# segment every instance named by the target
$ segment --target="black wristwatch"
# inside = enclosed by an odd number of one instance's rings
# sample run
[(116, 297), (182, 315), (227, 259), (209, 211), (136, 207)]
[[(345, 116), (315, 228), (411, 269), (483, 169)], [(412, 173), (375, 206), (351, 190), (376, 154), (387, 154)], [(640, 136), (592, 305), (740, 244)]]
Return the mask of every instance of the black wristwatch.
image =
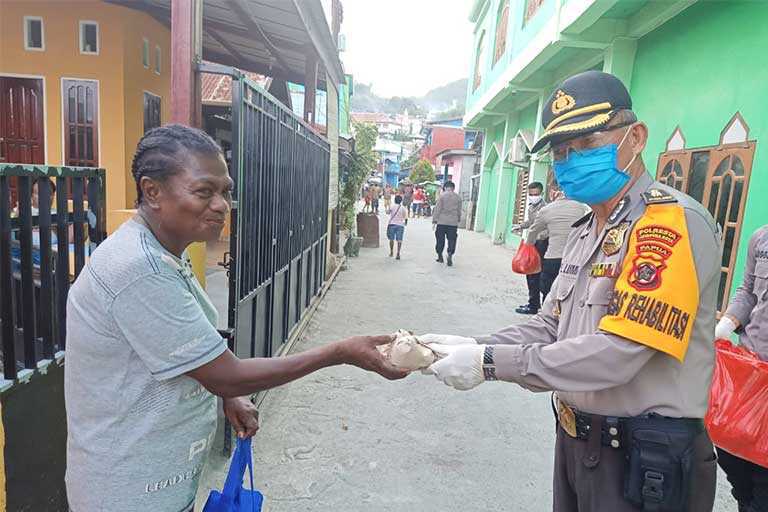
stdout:
[(496, 368), (494, 358), (494, 345), (486, 345), (484, 350), (483, 361), (483, 372), (485, 380), (489, 380), (492, 381), (497, 380), (496, 373)]

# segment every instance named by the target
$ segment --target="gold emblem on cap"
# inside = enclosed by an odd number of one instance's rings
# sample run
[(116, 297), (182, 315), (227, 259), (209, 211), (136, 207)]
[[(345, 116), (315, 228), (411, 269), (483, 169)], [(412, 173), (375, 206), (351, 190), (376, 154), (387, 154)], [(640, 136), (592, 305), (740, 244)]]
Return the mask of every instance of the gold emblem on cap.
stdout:
[(555, 98), (552, 104), (552, 111), (554, 115), (557, 115), (574, 108), (576, 103), (574, 98), (563, 91), (562, 90), (558, 90)]

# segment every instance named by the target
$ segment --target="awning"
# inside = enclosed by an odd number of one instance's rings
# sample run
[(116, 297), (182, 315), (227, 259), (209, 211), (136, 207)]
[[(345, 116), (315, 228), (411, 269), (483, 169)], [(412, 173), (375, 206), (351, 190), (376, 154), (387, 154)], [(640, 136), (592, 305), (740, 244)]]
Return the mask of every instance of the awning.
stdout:
[[(204, 0), (203, 5), (203, 59), (284, 80), (304, 84), (306, 72), (306, 61), (314, 56), (319, 63), (318, 84), (325, 90), (325, 72), (337, 85), (344, 82), (343, 68), (320, 0)], [(170, 28), (170, 0), (104, 0), (110, 3), (145, 12), (166, 26)]]

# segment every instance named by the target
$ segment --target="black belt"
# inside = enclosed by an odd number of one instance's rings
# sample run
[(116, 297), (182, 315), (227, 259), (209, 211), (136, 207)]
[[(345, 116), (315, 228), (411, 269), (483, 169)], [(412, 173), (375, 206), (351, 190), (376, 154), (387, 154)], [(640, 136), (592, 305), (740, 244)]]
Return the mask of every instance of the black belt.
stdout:
[[(561, 402), (564, 405), (570, 409), (575, 417), (575, 436), (570, 434), (567, 429), (563, 427), (556, 407), (553, 401), (553, 410), (558, 423), (565, 433), (573, 438), (585, 441), (590, 439), (594, 426), (600, 424), (600, 441), (603, 446), (621, 450), (628, 441), (626, 435), (626, 422), (633, 418), (610, 416), (605, 416), (581, 412)], [(677, 422), (683, 422), (699, 429), (703, 430), (703, 420), (696, 418), (668, 418), (652, 413), (641, 417), (665, 419)]]
[(601, 445), (616, 449), (622, 448), (624, 444), (624, 424), (626, 418), (620, 417), (593, 415), (574, 411), (576, 419), (576, 439), (584, 440), (588, 440), (592, 431), (592, 425), (598, 423), (593, 420), (599, 420), (601, 434)]

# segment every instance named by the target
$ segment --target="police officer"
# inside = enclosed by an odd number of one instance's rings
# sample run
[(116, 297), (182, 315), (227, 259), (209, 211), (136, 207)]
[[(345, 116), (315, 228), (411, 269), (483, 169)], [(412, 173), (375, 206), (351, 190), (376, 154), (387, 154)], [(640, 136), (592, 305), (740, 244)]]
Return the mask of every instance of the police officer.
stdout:
[[(527, 219), (520, 224), (511, 226), (514, 233), (521, 234), (523, 229), (528, 229), (533, 225), (540, 210), (547, 204), (544, 200), (544, 185), (540, 182), (531, 182), (528, 186), (528, 198)], [(540, 310), (542, 297), (541, 286), (542, 272), (526, 275), (526, 279), (529, 297), (527, 304), (519, 306), (514, 310), (519, 314), (536, 314)], [(533, 242), (540, 258), (543, 260), (548, 248), (548, 232), (542, 229), (538, 234)]]
[(715, 495), (716, 463), (713, 447), (703, 425), (713, 365), (716, 291), (719, 283), (720, 236), (714, 220), (700, 204), (688, 196), (649, 178), (641, 154), (648, 138), (647, 126), (636, 119), (628, 91), (616, 76), (591, 70), (565, 80), (548, 99), (542, 120), (544, 131), (533, 150), (550, 145), (557, 181), (568, 198), (591, 205), (592, 212), (575, 223), (564, 251), (561, 269), (540, 313), (523, 324), (510, 326), (494, 334), (475, 338), (435, 335), (422, 337), (442, 358), (428, 369), (440, 380), (457, 389), (470, 389), (489, 379), (513, 382), (533, 392), (552, 391), (557, 420), (553, 507), (556, 512), (618, 512), (644, 510), (711, 512)]
[[(734, 331), (738, 333), (742, 345), (753, 351), (763, 360), (768, 361), (768, 224), (756, 231), (751, 238), (748, 247), (746, 267), (742, 283), (717, 326), (716, 338), (729, 338)], [(732, 486), (732, 493), (739, 505), (739, 512), (759, 512), (768, 511), (768, 469), (745, 460), (718, 448), (718, 460)]]

